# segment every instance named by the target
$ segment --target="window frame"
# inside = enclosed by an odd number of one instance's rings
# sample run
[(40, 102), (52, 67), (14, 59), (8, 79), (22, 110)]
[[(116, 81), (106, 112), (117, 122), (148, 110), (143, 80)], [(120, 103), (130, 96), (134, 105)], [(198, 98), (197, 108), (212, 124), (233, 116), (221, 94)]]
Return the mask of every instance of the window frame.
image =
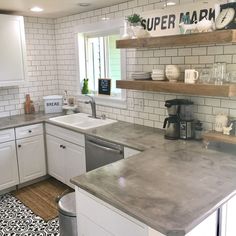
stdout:
[[(115, 19), (113, 20), (101, 21), (89, 24), (80, 25), (75, 27), (74, 31), (75, 35), (76, 51), (76, 74), (78, 85), (78, 91), (77, 95), (80, 101), (84, 101), (88, 98), (81, 94), (81, 87), (83, 78), (85, 78), (86, 72), (85, 73), (86, 63), (84, 59), (86, 47), (84, 38), (90, 36), (88, 37), (105, 36), (111, 34), (121, 34), (123, 30), (123, 19)], [(93, 95), (98, 105), (113, 106), (111, 107), (125, 108), (127, 107), (126, 100), (126, 90), (121, 90), (121, 98), (118, 98), (105, 95)], [(125, 81), (127, 76), (126, 65), (126, 59), (127, 61), (126, 53), (126, 49), (121, 49), (121, 79)]]

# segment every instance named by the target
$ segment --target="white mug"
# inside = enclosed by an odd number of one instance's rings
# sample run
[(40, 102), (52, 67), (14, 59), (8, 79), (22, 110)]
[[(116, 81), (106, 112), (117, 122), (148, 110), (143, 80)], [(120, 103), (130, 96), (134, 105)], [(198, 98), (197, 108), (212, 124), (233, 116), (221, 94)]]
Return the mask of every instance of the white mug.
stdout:
[(186, 69), (185, 72), (185, 83), (192, 84), (196, 83), (196, 81), (199, 77), (199, 75), (198, 71), (197, 71), (194, 69)]

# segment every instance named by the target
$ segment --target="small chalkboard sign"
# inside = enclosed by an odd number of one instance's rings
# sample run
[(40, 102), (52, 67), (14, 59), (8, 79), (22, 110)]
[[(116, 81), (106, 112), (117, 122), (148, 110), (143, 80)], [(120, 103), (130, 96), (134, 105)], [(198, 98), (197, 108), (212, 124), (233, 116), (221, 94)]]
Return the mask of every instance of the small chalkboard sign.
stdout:
[(105, 95), (110, 95), (111, 93), (111, 79), (104, 78), (100, 78), (99, 80), (98, 78), (98, 94)]

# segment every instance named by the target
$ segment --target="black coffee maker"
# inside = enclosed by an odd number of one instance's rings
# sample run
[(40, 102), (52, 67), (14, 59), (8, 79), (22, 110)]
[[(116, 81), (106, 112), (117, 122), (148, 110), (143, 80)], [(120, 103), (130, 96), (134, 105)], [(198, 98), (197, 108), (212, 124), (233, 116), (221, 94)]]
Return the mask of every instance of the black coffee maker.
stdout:
[(167, 110), (169, 117), (167, 117), (164, 121), (163, 129), (164, 127), (165, 129), (165, 138), (173, 140), (181, 138), (182, 139), (189, 139), (193, 137), (193, 132), (191, 132), (193, 127), (193, 102), (190, 101), (185, 99), (171, 99), (173, 100), (169, 100), (165, 101), (165, 106)]
[(176, 140), (174, 139), (179, 139), (180, 133), (180, 121), (179, 116), (180, 110), (179, 99), (172, 99), (174, 100), (169, 100), (165, 101), (165, 106), (167, 109), (169, 117), (167, 117), (164, 121), (163, 129), (164, 127), (165, 129), (165, 138), (167, 139)]

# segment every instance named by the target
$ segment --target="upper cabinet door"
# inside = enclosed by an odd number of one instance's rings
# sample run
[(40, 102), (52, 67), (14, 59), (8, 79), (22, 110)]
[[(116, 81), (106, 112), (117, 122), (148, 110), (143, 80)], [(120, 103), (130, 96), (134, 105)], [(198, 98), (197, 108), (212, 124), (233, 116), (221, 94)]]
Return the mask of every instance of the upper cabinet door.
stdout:
[(24, 20), (22, 16), (0, 15), (0, 74), (0, 87), (9, 86), (15, 86), (20, 84), (25, 81), (26, 75), (26, 58), (25, 37), (24, 24)]

